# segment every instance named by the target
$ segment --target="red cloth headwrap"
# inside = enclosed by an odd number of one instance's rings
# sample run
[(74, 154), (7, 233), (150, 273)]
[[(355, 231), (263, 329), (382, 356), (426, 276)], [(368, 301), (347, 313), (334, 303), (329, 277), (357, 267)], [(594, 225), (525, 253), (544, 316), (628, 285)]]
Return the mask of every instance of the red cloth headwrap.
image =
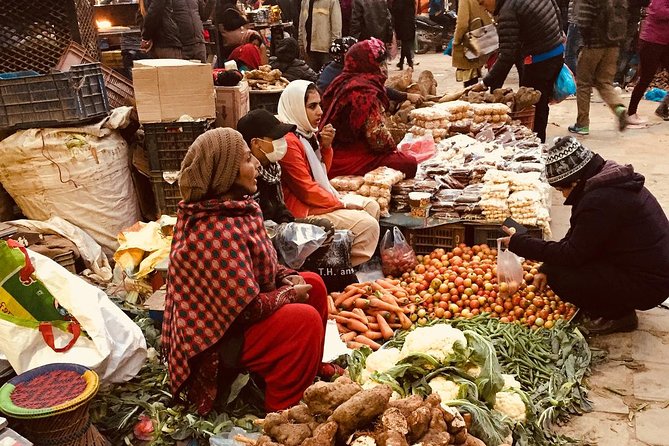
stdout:
[(379, 102), (386, 110), (389, 106), (389, 101), (385, 89), (385, 83), (387, 76), (382, 72), (381, 65), (384, 61), (386, 52), (384, 43), (380, 39), (373, 38), (356, 43), (346, 53), (343, 72), (327, 87), (322, 100), (323, 106), (326, 111), (321, 121), (322, 126), (334, 121), (341, 111), (350, 106), (350, 123), (352, 130), (357, 131), (363, 127), (367, 118), (371, 115), (374, 108), (379, 106)]

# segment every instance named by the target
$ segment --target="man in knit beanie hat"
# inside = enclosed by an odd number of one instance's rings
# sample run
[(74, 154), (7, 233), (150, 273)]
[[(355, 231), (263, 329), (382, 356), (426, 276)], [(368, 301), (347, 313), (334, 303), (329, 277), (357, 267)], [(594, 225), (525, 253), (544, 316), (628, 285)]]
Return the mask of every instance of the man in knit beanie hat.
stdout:
[(541, 290), (548, 284), (559, 296), (581, 308), (588, 317), (585, 326), (592, 335), (634, 330), (639, 325), (635, 310), (646, 310), (658, 305), (669, 296), (669, 221), (657, 200), (644, 186), (645, 178), (630, 165), (620, 165), (613, 161), (605, 160), (582, 145), (571, 136), (560, 139), (549, 149), (546, 168), (547, 181), (566, 197), (565, 205), (572, 205), (569, 231), (561, 241), (545, 241), (526, 234), (511, 234), (509, 228), (508, 249), (521, 256), (543, 262), (534, 284)]
[(208, 131), (199, 136), (193, 143), (186, 154), (182, 162), (179, 177), (179, 186), (182, 197), (186, 204), (212, 198), (219, 197), (230, 189), (238, 175), (240, 165), (246, 144), (240, 133), (230, 128), (217, 128)]

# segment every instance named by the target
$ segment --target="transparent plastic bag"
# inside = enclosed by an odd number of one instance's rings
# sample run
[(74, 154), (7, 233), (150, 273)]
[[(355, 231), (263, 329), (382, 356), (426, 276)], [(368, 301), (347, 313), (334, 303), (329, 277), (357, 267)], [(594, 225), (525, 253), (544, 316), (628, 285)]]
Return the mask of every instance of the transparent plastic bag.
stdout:
[(415, 136), (411, 133), (407, 133), (403, 140), (398, 145), (398, 151), (402, 153), (408, 154), (414, 157), (419, 164), (433, 157), (436, 153), (436, 148), (432, 134), (428, 134), (420, 136)]
[(276, 229), (276, 234), (274, 238), (274, 244), (281, 255), (286, 266), (295, 269), (300, 269), (308, 257), (321, 247), (327, 238), (327, 234), (323, 228), (314, 225), (303, 223), (292, 222), (279, 225)]
[(384, 275), (391, 275), (397, 277), (401, 276), (403, 273), (408, 272), (415, 268), (417, 264), (417, 259), (414, 251), (405, 239), (398, 227), (393, 227), (392, 231), (387, 229), (381, 243), (381, 250), (382, 270)]
[(501, 242), (504, 238), (499, 238), (497, 241), (497, 277), (499, 285), (503, 282), (507, 284), (509, 289), (508, 292), (511, 294), (515, 293), (519, 288), (523, 278), (522, 258), (510, 251), (506, 248), (502, 248)]

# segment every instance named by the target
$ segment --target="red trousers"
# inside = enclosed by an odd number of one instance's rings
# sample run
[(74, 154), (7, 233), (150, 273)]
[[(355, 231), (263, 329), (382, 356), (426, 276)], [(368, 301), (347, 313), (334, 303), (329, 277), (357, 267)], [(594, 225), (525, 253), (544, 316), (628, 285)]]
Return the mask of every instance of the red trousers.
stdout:
[(312, 286), (307, 303), (301, 304), (297, 303), (285, 305), (266, 319), (249, 327), (245, 332), (245, 337), (240, 366), (262, 376), (266, 384), (265, 399), (265, 407), (268, 412), (282, 410), (299, 403), (305, 389), (313, 383), (322, 360), (324, 345), (325, 327), (328, 315), (327, 302), (327, 292), (324, 282), (318, 274), (307, 272), (299, 273)]

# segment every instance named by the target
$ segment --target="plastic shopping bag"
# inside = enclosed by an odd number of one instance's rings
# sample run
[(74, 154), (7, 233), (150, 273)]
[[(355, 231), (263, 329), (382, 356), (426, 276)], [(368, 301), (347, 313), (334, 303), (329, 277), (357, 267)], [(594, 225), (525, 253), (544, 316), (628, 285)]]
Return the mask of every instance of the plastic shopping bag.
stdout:
[(512, 294), (518, 290), (523, 279), (522, 258), (510, 251), (506, 248), (502, 248), (501, 243), (502, 237), (497, 240), (497, 275), (498, 283), (500, 284), (504, 282), (508, 285), (509, 293)]
[(414, 251), (405, 239), (398, 227), (393, 227), (392, 231), (387, 229), (381, 243), (381, 248), (382, 270), (384, 275), (390, 275), (398, 277), (404, 273), (413, 270), (416, 266), (418, 262)]
[(576, 94), (576, 82), (573, 74), (566, 64), (564, 64), (555, 82), (552, 101), (554, 103), (558, 103), (570, 96)]
[(420, 136), (416, 136), (411, 133), (407, 133), (400, 143), (398, 145), (398, 151), (407, 154), (412, 155), (418, 163), (425, 161), (433, 157), (436, 153), (436, 147), (432, 135), (428, 134)]
[(103, 382), (124, 382), (134, 377), (141, 367), (146, 357), (146, 343), (141, 329), (110, 300), (105, 293), (67, 270), (49, 258), (21, 247), (0, 240), (0, 351), (18, 374), (39, 366), (54, 363), (72, 363), (84, 365), (96, 371)]
[(335, 230), (332, 242), (325, 253), (323, 255), (311, 256), (304, 265), (303, 269), (314, 272), (320, 275), (324, 281), (328, 292), (336, 292), (344, 290), (345, 287), (353, 283), (357, 282), (355, 271), (351, 263), (351, 249), (353, 238), (353, 234), (347, 230)]
[(286, 266), (295, 269), (300, 269), (308, 257), (321, 247), (327, 238), (327, 234), (323, 228), (315, 225), (303, 223), (290, 222), (290, 223), (279, 225), (274, 242), (277, 249), (281, 255)]

